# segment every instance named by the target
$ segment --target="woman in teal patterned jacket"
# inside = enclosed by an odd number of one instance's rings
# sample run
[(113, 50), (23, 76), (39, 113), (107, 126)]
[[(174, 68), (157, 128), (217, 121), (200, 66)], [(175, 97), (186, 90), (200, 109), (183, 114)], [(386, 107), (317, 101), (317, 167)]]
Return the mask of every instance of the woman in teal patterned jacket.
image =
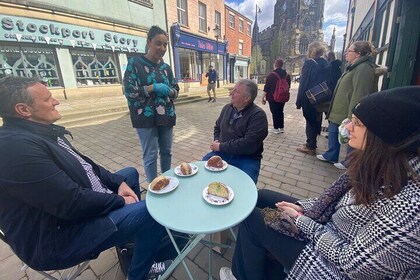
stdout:
[(179, 89), (170, 66), (163, 61), (163, 57), (166, 53), (168, 42), (168, 34), (158, 26), (152, 26), (148, 33), (147, 40), (147, 54), (143, 56), (131, 58), (128, 63), (124, 78), (125, 97), (127, 98), (132, 124), (136, 130), (140, 140), (143, 152), (144, 167), (148, 183), (151, 182), (157, 175), (157, 165), (158, 149), (160, 154), (160, 159), (161, 173), (169, 170), (171, 166), (171, 150), (173, 135), (173, 127), (176, 122), (176, 115), (173, 101), (177, 98)]

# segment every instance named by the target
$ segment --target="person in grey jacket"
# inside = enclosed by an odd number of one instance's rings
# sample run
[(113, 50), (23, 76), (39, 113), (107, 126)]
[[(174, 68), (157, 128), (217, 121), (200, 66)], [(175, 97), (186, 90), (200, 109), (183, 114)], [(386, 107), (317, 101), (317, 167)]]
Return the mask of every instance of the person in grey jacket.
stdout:
[[(378, 90), (378, 77), (375, 73), (375, 69), (379, 67), (370, 60), (375, 51), (370, 43), (365, 41), (356, 41), (345, 52), (346, 61), (349, 63), (340, 79), (338, 80), (327, 116), (329, 122), (328, 131), (328, 150), (322, 154), (316, 155), (319, 160), (333, 163), (338, 169), (345, 169), (346, 160), (339, 162), (340, 143), (338, 141), (338, 130), (339, 126), (344, 119), (351, 117), (351, 111), (354, 106), (361, 98)], [(352, 150), (349, 148), (348, 153)]]
[(210, 145), (211, 152), (204, 156), (202, 160), (207, 160), (214, 155), (218, 155), (229, 164), (237, 167), (246, 173), (257, 183), (261, 163), (263, 148), (263, 142), (268, 134), (268, 124), (267, 117), (264, 111), (254, 103), (258, 90), (257, 86), (253, 81), (246, 79), (241, 79), (234, 87), (230, 93), (231, 99), (231, 103), (224, 106), (216, 122), (214, 129), (214, 137), (213, 141)]
[[(278, 263), (280, 272), (275, 279), (315, 280), (322, 279), (356, 279), (361, 280), (384, 279), (416, 280), (420, 275), (420, 117), (420, 85), (390, 89), (363, 97), (352, 109), (352, 118), (347, 121), (346, 128), (349, 133), (349, 144), (356, 150), (350, 155), (348, 170), (319, 197), (301, 200), (269, 190), (259, 190), (257, 206), (247, 219), (240, 224), (231, 270), (225, 267), (220, 270), (220, 280), (267, 280), (266, 267), (269, 253)], [(267, 208), (280, 215), (283, 228), (268, 221)]]

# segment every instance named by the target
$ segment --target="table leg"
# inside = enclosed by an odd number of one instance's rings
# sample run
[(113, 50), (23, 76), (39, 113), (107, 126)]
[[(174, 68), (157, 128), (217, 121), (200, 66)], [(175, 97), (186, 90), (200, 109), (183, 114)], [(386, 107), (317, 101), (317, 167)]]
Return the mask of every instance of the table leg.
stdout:
[(213, 246), (213, 233), (210, 233), (210, 239), (209, 256), (209, 268), (208, 270), (209, 280), (212, 280), (212, 262)]
[(174, 239), (172, 234), (168, 228), (166, 228), (166, 230), (173, 244), (176, 251), (177, 251), (178, 255), (172, 263), (161, 277), (162, 280), (167, 279), (180, 262), (182, 262), (185, 269), (188, 275), (191, 280), (194, 280), (189, 269), (186, 264), (184, 260), (184, 259), (188, 254), (200, 241), (202, 239), (205, 237), (205, 234), (200, 234), (194, 235), (194, 236), (186, 246), (180, 251)]

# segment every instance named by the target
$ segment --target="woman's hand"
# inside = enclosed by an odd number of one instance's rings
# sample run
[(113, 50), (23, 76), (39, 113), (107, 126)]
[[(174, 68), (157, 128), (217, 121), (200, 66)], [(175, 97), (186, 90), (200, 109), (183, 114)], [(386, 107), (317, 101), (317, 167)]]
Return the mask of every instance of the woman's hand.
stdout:
[(302, 215), (303, 209), (302, 207), (293, 203), (283, 201), (275, 204), (275, 206), (279, 209), (283, 211), (289, 216), (292, 218), (294, 218), (297, 216)]
[(169, 94), (171, 90), (171, 88), (167, 85), (163, 83), (154, 83), (153, 86), (153, 92), (159, 97), (167, 97)]
[(266, 94), (267, 94), (265, 91), (262, 97), (262, 104), (265, 105), (266, 103)]

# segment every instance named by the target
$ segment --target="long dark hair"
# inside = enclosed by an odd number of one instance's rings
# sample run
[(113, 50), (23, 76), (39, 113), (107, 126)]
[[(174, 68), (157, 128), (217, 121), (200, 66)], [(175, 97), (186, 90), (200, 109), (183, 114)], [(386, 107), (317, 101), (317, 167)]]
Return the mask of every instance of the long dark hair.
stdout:
[(383, 197), (389, 198), (399, 193), (407, 183), (409, 179), (418, 178), (418, 174), (410, 167), (408, 161), (415, 156), (419, 156), (420, 133), (418, 131), (410, 137), (409, 137), (399, 144), (394, 146), (384, 142), (378, 137), (368, 130), (365, 135), (365, 146), (364, 150), (353, 151), (349, 157), (349, 161), (348, 174), (350, 175), (353, 193), (357, 204), (361, 204), (368, 205), (374, 202), (377, 198), (378, 191), (381, 189)]

